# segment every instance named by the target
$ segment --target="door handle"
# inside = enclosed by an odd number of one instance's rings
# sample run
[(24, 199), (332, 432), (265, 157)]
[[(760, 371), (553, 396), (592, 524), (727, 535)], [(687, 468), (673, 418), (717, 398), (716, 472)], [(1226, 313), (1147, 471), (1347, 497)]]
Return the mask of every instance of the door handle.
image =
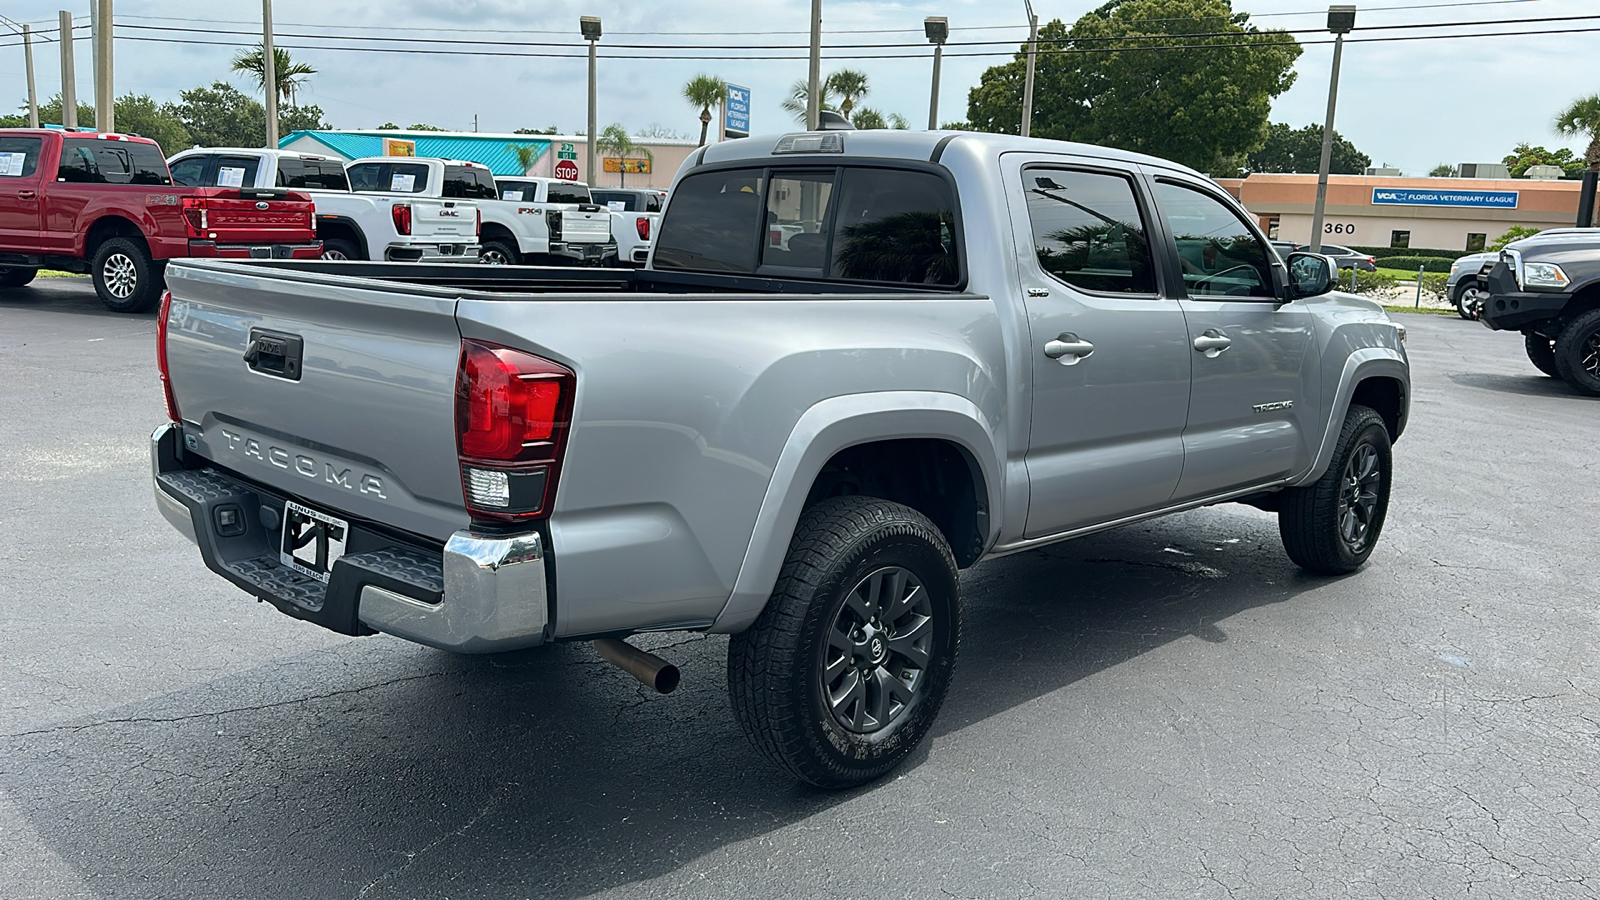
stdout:
[(35, 190), (19, 190), (17, 195), (20, 199), (27, 200), (35, 199), (37, 195)]
[(1193, 340), (1193, 345), (1196, 350), (1201, 352), (1208, 358), (1215, 358), (1231, 346), (1232, 340), (1216, 329), (1208, 329)]
[(1073, 365), (1094, 353), (1094, 344), (1081, 339), (1075, 333), (1063, 333), (1056, 339), (1047, 342), (1044, 347), (1044, 354), (1049, 358), (1058, 360), (1062, 365)]

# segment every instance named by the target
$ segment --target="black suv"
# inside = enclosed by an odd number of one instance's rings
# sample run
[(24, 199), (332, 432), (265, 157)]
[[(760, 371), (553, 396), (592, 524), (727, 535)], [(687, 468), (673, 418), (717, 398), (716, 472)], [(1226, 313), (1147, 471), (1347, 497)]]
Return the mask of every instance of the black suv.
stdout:
[(1580, 393), (1600, 397), (1600, 227), (1529, 237), (1502, 251), (1499, 260), (1478, 277), (1486, 296), (1479, 318), (1491, 329), (1522, 331), (1528, 357), (1541, 372), (1564, 380)]

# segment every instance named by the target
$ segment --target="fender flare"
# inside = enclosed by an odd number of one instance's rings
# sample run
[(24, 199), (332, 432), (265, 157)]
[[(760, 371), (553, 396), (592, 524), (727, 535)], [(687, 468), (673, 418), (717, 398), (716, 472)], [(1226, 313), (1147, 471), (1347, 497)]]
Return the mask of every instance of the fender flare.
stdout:
[(965, 397), (941, 392), (893, 391), (838, 396), (820, 401), (805, 411), (792, 429), (775, 464), (731, 595), (710, 630), (716, 633), (734, 633), (746, 629), (762, 613), (776, 583), (810, 488), (828, 460), (847, 447), (884, 440), (927, 438), (949, 441), (963, 448), (977, 466), (989, 512), (989, 532), (985, 537), (986, 548), (996, 540), (1000, 526), (1004, 448), (980, 409)]
[(1355, 351), (1345, 360), (1333, 398), (1330, 415), (1312, 465), (1305, 473), (1289, 482), (1289, 486), (1297, 487), (1309, 484), (1321, 477), (1330, 463), (1354, 393), (1360, 382), (1373, 377), (1393, 378), (1401, 383), (1402, 394), (1397, 433), (1403, 431), (1408, 418), (1411, 392), (1408, 363), (1400, 353), (1387, 347), (1367, 347)]
[(314, 216), (319, 236), (324, 223), (340, 227), (347, 227), (354, 233), (359, 251), (368, 260), (372, 259), (365, 232), (358, 221), (353, 217), (340, 214), (323, 214), (319, 213)]

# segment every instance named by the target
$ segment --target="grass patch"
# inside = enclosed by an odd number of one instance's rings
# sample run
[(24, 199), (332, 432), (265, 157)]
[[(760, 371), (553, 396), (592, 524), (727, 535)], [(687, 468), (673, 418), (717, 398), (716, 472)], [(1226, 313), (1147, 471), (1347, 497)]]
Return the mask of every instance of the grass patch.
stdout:
[(1413, 307), (1409, 305), (1390, 305), (1386, 304), (1382, 306), (1388, 313), (1410, 313), (1456, 317), (1458, 313), (1452, 308)]
[(1417, 276), (1417, 272), (1413, 270), (1393, 269), (1379, 266), (1376, 271), (1380, 274), (1384, 274), (1394, 278), (1398, 281), (1405, 281), (1415, 283)]
[(37, 274), (37, 277), (46, 278), (88, 278), (88, 274), (74, 273), (49, 269), (40, 269)]

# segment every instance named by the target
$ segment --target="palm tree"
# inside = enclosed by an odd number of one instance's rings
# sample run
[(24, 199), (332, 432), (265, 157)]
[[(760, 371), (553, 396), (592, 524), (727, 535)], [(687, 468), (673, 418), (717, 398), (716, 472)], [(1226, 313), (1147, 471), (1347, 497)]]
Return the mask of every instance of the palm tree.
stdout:
[(882, 113), (875, 109), (868, 107), (860, 107), (855, 110), (850, 122), (859, 130), (883, 129), (888, 127), (887, 122)]
[(693, 107), (701, 107), (700, 119), (701, 125), (699, 146), (705, 146), (709, 124), (712, 120), (711, 108), (723, 102), (727, 93), (726, 83), (718, 77), (704, 74), (698, 74), (683, 86), (682, 95)]
[[(790, 97), (782, 101), (781, 107), (792, 114), (802, 125), (807, 123), (807, 107), (809, 96), (809, 83), (804, 79), (795, 81), (791, 87)], [(821, 86), (821, 101), (819, 106), (820, 110), (838, 111), (831, 101), (832, 90), (826, 79)]]
[(508, 146), (518, 161), (520, 169), (520, 174), (526, 175), (538, 160), (541, 154), (539, 148), (531, 144), (513, 144)]
[(857, 99), (866, 96), (869, 92), (867, 76), (863, 73), (855, 70), (844, 69), (836, 72), (828, 76), (825, 82), (824, 96), (835, 93), (842, 98), (838, 110), (846, 119), (851, 119), (851, 111)]
[[(653, 161), (653, 154), (646, 148), (634, 142), (624, 127), (619, 123), (613, 123), (605, 128), (596, 139), (596, 149), (604, 155), (613, 155), (624, 161), (631, 157), (637, 156)], [(619, 167), (619, 186), (625, 186), (625, 164)]]
[(1588, 136), (1590, 140), (1584, 156), (1590, 172), (1600, 172), (1600, 93), (1580, 98), (1559, 115), (1555, 122), (1555, 130), (1560, 134), (1567, 137), (1577, 137)]
[[(297, 105), (295, 101), (298, 89), (306, 82), (306, 77), (318, 72), (311, 64), (294, 62), (288, 51), (274, 46), (274, 73), (278, 95), (291, 106)], [(257, 83), (258, 89), (265, 90), (266, 81), (263, 50), (259, 44), (256, 48), (239, 52), (232, 60), (231, 70), (251, 75)]]

